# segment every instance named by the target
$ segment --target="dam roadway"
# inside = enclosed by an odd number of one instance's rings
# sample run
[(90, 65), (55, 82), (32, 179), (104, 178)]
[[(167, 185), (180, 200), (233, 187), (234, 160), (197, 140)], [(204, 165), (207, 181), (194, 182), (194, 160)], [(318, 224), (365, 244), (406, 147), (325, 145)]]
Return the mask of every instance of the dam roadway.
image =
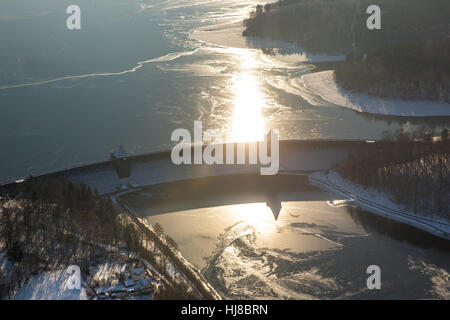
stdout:
[[(108, 196), (165, 183), (217, 176), (248, 174), (260, 174), (260, 165), (241, 164), (205, 165), (176, 165), (172, 163), (170, 151), (125, 157), (124, 162), (130, 168), (129, 176), (120, 178), (113, 160), (111, 160), (39, 175), (34, 177), (44, 177), (63, 178), (75, 183), (85, 184), (93, 190), (97, 190), (100, 195)], [(350, 149), (369, 143), (365, 141), (343, 141), (325, 140), (309, 141), (297, 140), (293, 141), (280, 141), (280, 160), (279, 171), (292, 171), (308, 173), (330, 169), (345, 159)], [(4, 189), (13, 191), (15, 185), (24, 180), (21, 179), (3, 184)], [(377, 143), (371, 143), (375, 148)]]

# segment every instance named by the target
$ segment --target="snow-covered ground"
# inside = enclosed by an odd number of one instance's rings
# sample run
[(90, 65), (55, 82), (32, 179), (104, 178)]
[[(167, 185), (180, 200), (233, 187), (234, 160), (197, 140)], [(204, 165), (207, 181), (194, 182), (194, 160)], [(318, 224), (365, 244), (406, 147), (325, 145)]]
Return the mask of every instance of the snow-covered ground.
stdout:
[(241, 21), (236, 23), (216, 25), (198, 28), (189, 37), (201, 42), (216, 46), (243, 49), (257, 49), (268, 48), (273, 49), (273, 54), (272, 58), (279, 61), (287, 63), (317, 62), (336, 61), (340, 61), (345, 60), (345, 55), (336, 55), (332, 56), (324, 54), (312, 54), (307, 52), (295, 44), (277, 40), (266, 39), (261, 37), (245, 37), (242, 35), (245, 28)]
[(80, 290), (76, 289), (69, 289), (67, 285), (69, 279), (69, 275), (65, 269), (53, 272), (47, 272), (36, 275), (32, 275), (30, 279), (18, 290), (13, 299), (16, 300), (87, 300), (88, 298), (86, 290), (83, 286), (83, 281), (81, 282), (82, 286)]
[[(69, 275), (66, 270), (61, 270), (50, 272), (46, 272), (31, 276), (29, 280), (17, 291), (13, 298), (15, 300), (74, 300), (101, 299), (103, 294), (103, 299), (118, 297), (132, 299), (139, 295), (142, 298), (150, 299), (153, 291), (152, 284), (153, 280), (148, 272), (141, 266), (135, 267), (136, 263), (106, 263), (91, 267), (91, 273), (88, 280), (81, 278), (81, 289), (72, 289), (68, 288)], [(120, 275), (127, 277), (124, 283), (120, 283)], [(90, 296), (95, 295), (95, 297)]]
[[(450, 222), (438, 217), (422, 216), (408, 210), (403, 206), (393, 201), (390, 196), (379, 191), (373, 188), (364, 188), (363, 186), (343, 178), (336, 172), (332, 171), (328, 173), (318, 172), (308, 176), (310, 183), (319, 187), (333, 191), (347, 199), (347, 204), (352, 204), (381, 216), (410, 225), (443, 238), (450, 239)], [(338, 206), (343, 205), (342, 201), (338, 201), (332, 204)]]
[(7, 278), (8, 275), (12, 268), (12, 263), (8, 258), (2, 249), (3, 245), (0, 241), (0, 280), (1, 282), (2, 278)]
[(450, 116), (450, 104), (431, 101), (412, 101), (392, 99), (380, 98), (361, 93), (353, 93), (342, 89), (336, 84), (333, 70), (329, 70), (310, 74), (302, 76), (302, 80), (306, 88), (318, 95), (327, 102), (355, 110), (359, 112), (365, 112), (374, 114), (398, 116)]
[[(209, 177), (230, 175), (249, 174), (260, 174), (260, 165), (199, 165), (191, 166), (187, 165), (177, 166), (172, 163), (169, 155), (163, 157), (147, 158), (133, 163), (130, 177), (123, 179), (119, 178), (112, 165), (79, 170), (65, 177), (71, 182), (84, 184), (88, 186), (93, 190), (97, 190), (100, 195), (114, 194), (118, 196), (131, 192), (137, 191), (144, 187), (165, 183)], [(302, 147), (285, 145), (280, 152), (280, 170), (315, 171), (329, 169), (345, 158), (347, 154), (345, 146), (334, 146), (332, 144), (319, 147), (311, 146)]]
[[(109, 299), (113, 298), (126, 299), (151, 299), (152, 294), (154, 291), (154, 283), (160, 283), (155, 280), (152, 272), (148, 270), (140, 263), (131, 263), (107, 263), (95, 266), (90, 268), (90, 273), (89, 286), (96, 294), (95, 299)], [(124, 277), (123, 282), (119, 279)]]
[(230, 24), (224, 24), (220, 25), (203, 27), (199, 28), (193, 32), (189, 37), (198, 41), (214, 45), (225, 47), (241, 48), (243, 49), (248, 47), (246, 40), (246, 38), (242, 36), (242, 33), (245, 29), (242, 23), (234, 23)]

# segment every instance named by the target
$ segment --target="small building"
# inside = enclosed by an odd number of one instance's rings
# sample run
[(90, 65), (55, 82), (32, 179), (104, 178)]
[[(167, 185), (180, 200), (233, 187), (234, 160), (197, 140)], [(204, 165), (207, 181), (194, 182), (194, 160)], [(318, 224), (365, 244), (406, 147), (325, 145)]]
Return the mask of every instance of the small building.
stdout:
[(124, 282), (125, 287), (127, 287), (127, 288), (135, 285), (135, 284), (134, 280), (128, 278), (128, 280), (127, 278)]
[(129, 178), (131, 174), (131, 165), (129, 161), (128, 156), (123, 146), (118, 146), (114, 151), (110, 153), (110, 160), (120, 179), (122, 179)]

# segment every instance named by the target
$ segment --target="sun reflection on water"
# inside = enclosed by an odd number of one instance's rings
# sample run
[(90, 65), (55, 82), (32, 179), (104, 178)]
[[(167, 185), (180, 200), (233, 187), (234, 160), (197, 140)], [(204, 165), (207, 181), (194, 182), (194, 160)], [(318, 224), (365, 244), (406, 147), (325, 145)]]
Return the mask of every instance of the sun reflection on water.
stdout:
[(264, 119), (262, 113), (265, 103), (265, 99), (260, 87), (259, 79), (255, 75), (254, 70), (256, 62), (255, 61), (256, 57), (251, 54), (243, 53), (241, 66), (242, 70), (239, 74), (235, 74), (232, 79), (232, 91), (235, 97), (233, 101), (234, 108), (233, 110), (231, 134), (232, 141), (239, 142), (259, 141), (263, 140), (264, 134)]
[(277, 224), (272, 213), (271, 209), (264, 203), (251, 203), (247, 204), (244, 204), (232, 206), (229, 207), (229, 215), (237, 216), (250, 225), (256, 228), (259, 232), (268, 233), (268, 234), (272, 233)]

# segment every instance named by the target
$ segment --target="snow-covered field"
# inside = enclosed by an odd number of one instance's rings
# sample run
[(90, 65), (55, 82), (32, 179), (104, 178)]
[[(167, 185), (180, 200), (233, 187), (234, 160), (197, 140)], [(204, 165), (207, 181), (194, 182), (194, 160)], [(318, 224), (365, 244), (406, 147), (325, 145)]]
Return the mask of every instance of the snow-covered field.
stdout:
[(353, 93), (342, 89), (336, 84), (333, 70), (319, 72), (305, 75), (301, 78), (306, 88), (318, 95), (327, 102), (355, 110), (359, 112), (365, 112), (374, 114), (398, 116), (450, 116), (450, 104), (431, 101), (411, 101), (390, 99), (374, 97), (367, 94), (357, 93)]
[(32, 276), (18, 291), (13, 298), (15, 300), (87, 300), (88, 298), (85, 288), (82, 286), (80, 290), (76, 289), (69, 289), (67, 285), (69, 277), (69, 275), (64, 269), (59, 271), (51, 272), (47, 272)]
[[(450, 239), (450, 222), (438, 217), (422, 216), (413, 212), (409, 211), (403, 206), (393, 201), (390, 196), (372, 188), (364, 188), (363, 186), (343, 178), (336, 172), (332, 171), (328, 173), (318, 172), (308, 176), (310, 183), (337, 193), (346, 199), (346, 204), (353, 204), (357, 206), (381, 216), (413, 226), (422, 230), (446, 239)], [(341, 200), (330, 204), (340, 206), (344, 204)]]

